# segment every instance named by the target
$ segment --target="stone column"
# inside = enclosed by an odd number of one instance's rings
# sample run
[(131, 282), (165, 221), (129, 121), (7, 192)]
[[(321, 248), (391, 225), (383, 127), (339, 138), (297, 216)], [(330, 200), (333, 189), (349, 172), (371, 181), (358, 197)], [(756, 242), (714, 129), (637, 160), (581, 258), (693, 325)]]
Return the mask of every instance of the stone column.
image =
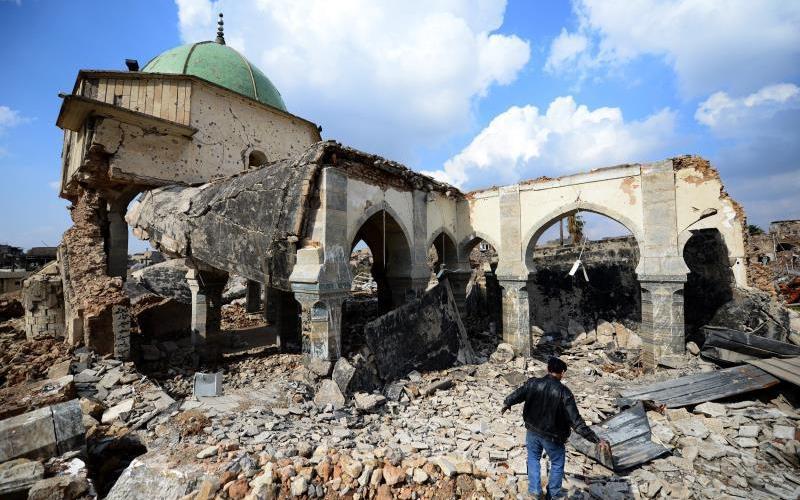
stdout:
[(110, 206), (107, 216), (109, 225), (108, 237), (106, 241), (107, 251), (107, 272), (109, 276), (115, 277), (119, 277), (125, 280), (127, 275), (128, 253), (128, 227), (124, 218), (125, 212), (125, 207), (120, 207), (115, 204)]
[(205, 270), (190, 268), (186, 275), (188, 284), (192, 294), (192, 304), (191, 333), (192, 343), (197, 354), (203, 359), (211, 360), (217, 358), (220, 352), (221, 315), (222, 293), (228, 278), (227, 273), (215, 270)]
[(259, 311), (261, 307), (261, 284), (256, 281), (248, 280), (247, 283), (246, 306), (246, 311), (249, 313), (255, 313)]
[(302, 352), (309, 357), (331, 361), (336, 361), (341, 355), (342, 304), (348, 294), (344, 293), (325, 294), (321, 296), (317, 293), (296, 292), (295, 295), (302, 308), (301, 322), (302, 338)]
[(642, 354), (643, 362), (646, 368), (655, 368), (660, 362), (673, 356), (683, 357), (685, 349), (685, 339), (683, 293), (683, 288), (687, 277), (683, 276), (640, 276), (640, 283), (642, 294), (642, 320), (641, 324)]
[(520, 280), (500, 279), (499, 284), (502, 288), (502, 317), (503, 341), (513, 346), (521, 355), (530, 356), (531, 352), (530, 319), (530, 313), (527, 286), (527, 281)]

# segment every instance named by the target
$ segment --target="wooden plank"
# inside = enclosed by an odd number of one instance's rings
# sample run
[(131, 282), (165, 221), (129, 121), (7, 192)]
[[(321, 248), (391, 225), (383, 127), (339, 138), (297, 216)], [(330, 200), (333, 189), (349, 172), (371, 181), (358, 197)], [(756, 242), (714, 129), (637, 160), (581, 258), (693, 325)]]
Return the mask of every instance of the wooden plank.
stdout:
[(170, 121), (176, 121), (177, 119), (178, 98), (179, 86), (179, 81), (173, 81), (171, 87), (170, 99), (169, 116)]
[(191, 107), (192, 85), (192, 81), (184, 81), (186, 97), (184, 103), (184, 120), (183, 124), (188, 126), (191, 122)]
[(130, 109), (135, 111), (139, 111), (139, 105), (138, 98), (139, 88), (140, 82), (136, 80), (131, 80), (130, 105)]
[(177, 82), (177, 89), (176, 110), (175, 121), (183, 124), (183, 111), (185, 96), (185, 88), (182, 81)]
[(106, 102), (107, 83), (107, 79), (98, 79), (98, 89), (97, 100), (101, 101)]
[(145, 91), (144, 106), (142, 111), (147, 114), (152, 114), (153, 85), (152, 80), (146, 80), (145, 83), (145, 88), (144, 86)]
[(123, 83), (121, 79), (114, 79), (114, 87), (112, 97), (111, 104), (118, 106), (121, 104), (121, 99), (123, 87)]
[(161, 117), (161, 109), (163, 89), (163, 81), (156, 81), (154, 91), (154, 101), (152, 114), (157, 117)]
[(130, 80), (127, 79), (122, 81), (122, 94), (121, 107), (128, 109), (130, 109), (130, 100), (131, 84)]
[(174, 85), (174, 83), (170, 81), (164, 81), (162, 88), (162, 96), (160, 113), (160, 117), (165, 119), (169, 119), (169, 103), (171, 96), (172, 88)]

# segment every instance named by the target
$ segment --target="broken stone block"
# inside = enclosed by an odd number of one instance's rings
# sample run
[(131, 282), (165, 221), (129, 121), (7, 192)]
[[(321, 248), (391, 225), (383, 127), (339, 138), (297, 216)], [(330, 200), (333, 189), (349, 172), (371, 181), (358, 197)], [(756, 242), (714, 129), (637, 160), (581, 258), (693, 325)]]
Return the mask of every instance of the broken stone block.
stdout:
[(197, 463), (175, 463), (165, 453), (153, 452), (135, 458), (123, 472), (106, 497), (107, 500), (128, 500), (138, 498), (180, 498), (197, 488), (204, 474), (204, 470)]
[(700, 439), (706, 438), (711, 433), (706, 427), (701, 419), (697, 418), (690, 418), (688, 419), (684, 419), (673, 422), (673, 426), (682, 434), (686, 436), (696, 437)]
[(42, 479), (44, 475), (44, 468), (41, 462), (19, 458), (0, 464), (0, 498), (12, 498), (25, 497), (25, 492), (29, 490), (33, 484)]
[(515, 357), (515, 353), (512, 345), (507, 343), (500, 343), (490, 357), (490, 361), (496, 364), (504, 364), (512, 361)]
[(223, 394), (222, 383), (223, 376), (222, 372), (214, 373), (204, 373), (196, 372), (194, 378), (194, 388), (193, 393), (195, 397), (212, 396), (220, 396)]
[(595, 330), (596, 332), (597, 342), (605, 345), (614, 341), (615, 329), (614, 325), (603, 320), (600, 320), (597, 325)]
[(89, 490), (89, 485), (86, 477), (75, 475), (63, 475), (40, 480), (33, 485), (28, 493), (28, 500), (62, 500), (73, 499), (82, 497)]
[(56, 379), (70, 375), (71, 365), (72, 364), (71, 360), (65, 360), (50, 367), (47, 372), (47, 379)]
[(404, 376), (414, 369), (422, 371), (446, 368), (451, 366), (458, 360), (469, 364), (474, 357), (447, 279), (440, 283), (417, 298), (365, 325), (364, 329), (367, 344), (373, 353), (379, 376), (386, 381), (395, 380)]
[(49, 379), (31, 384), (22, 384), (0, 390), (0, 418), (4, 418), (22, 414), (29, 411), (73, 399), (77, 395), (72, 374), (56, 379)]
[(134, 399), (130, 398), (110, 408), (103, 413), (101, 420), (102, 424), (107, 424), (119, 419), (125, 422), (132, 411), (134, 403)]
[(773, 425), (773, 436), (777, 439), (790, 440), (797, 439), (797, 428), (792, 426), (780, 425)]
[(331, 405), (336, 409), (342, 408), (345, 404), (345, 398), (336, 382), (329, 379), (324, 379), (321, 383), (314, 397), (314, 402), (318, 407), (323, 408), (329, 404)]
[(354, 396), (354, 401), (357, 409), (364, 411), (370, 411), (385, 403), (387, 398), (382, 395), (378, 394), (356, 393)]
[(347, 393), (351, 381), (355, 373), (355, 369), (346, 358), (339, 358), (333, 368), (333, 372), (331, 376), (332, 380), (334, 380), (343, 394)]
[(714, 418), (726, 416), (727, 412), (725, 405), (718, 403), (710, 402), (706, 402), (695, 406), (694, 413), (698, 414), (702, 414)]
[(0, 462), (20, 457), (46, 459), (82, 447), (85, 443), (85, 432), (80, 404), (77, 399), (71, 401), (50, 406), (0, 421)]
[(310, 371), (321, 377), (328, 377), (331, 373), (331, 369), (333, 368), (333, 364), (329, 361), (318, 358), (310, 358), (307, 362), (307, 366)]

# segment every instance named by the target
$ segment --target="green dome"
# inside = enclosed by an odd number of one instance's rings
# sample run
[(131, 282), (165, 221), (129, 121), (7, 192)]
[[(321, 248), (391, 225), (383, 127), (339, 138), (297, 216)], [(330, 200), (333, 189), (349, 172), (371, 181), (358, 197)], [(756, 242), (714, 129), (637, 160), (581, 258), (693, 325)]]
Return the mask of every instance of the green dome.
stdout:
[(234, 49), (223, 44), (211, 41), (206, 41), (173, 48), (155, 57), (142, 68), (143, 72), (176, 74), (193, 75), (286, 112), (286, 107), (278, 90), (262, 72)]

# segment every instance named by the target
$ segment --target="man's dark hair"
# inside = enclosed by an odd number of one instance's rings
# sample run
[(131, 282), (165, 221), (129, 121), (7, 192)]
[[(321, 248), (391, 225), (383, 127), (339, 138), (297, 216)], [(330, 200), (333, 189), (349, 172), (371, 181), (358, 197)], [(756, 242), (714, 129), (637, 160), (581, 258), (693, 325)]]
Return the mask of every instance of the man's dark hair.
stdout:
[(560, 359), (556, 357), (550, 357), (548, 361), (548, 373), (563, 373), (566, 371), (567, 367), (566, 363)]

